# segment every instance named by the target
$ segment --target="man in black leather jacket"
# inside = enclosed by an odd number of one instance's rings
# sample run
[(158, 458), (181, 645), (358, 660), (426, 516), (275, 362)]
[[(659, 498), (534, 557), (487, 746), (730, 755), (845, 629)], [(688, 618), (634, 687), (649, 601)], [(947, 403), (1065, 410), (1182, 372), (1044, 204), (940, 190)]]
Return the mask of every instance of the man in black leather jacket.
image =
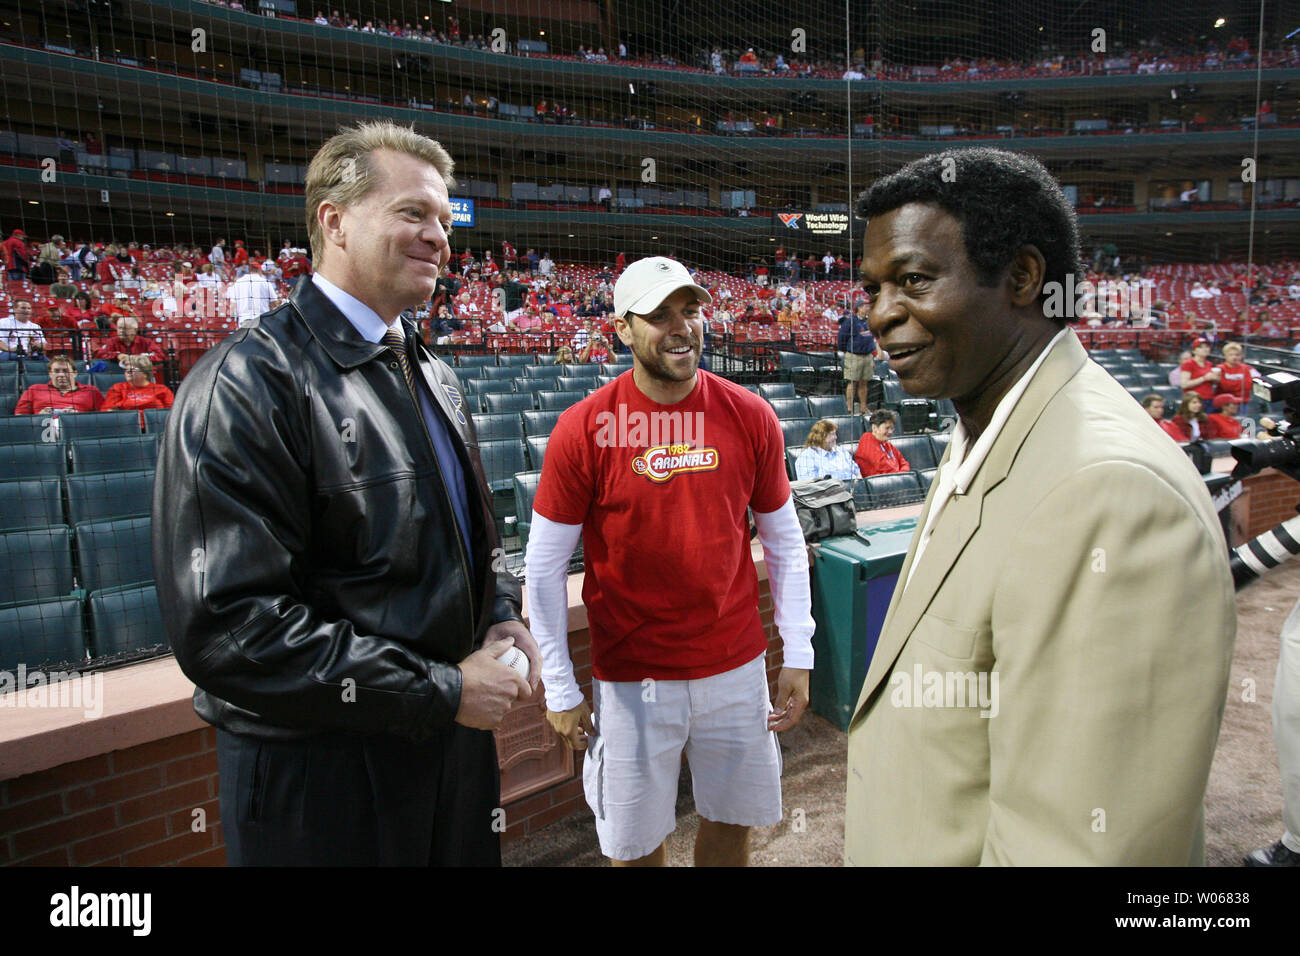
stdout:
[[(453, 372), (426, 349), (401, 311), (428, 299), (449, 256), (451, 158), (432, 140), (381, 122), (342, 132), (324, 145), (308, 171), (307, 196), (317, 277), (301, 279), (288, 302), (231, 335), (196, 364), (179, 389), (160, 453), (154, 496), (153, 554), (163, 618), (179, 665), (196, 684), (195, 709), (217, 728), (222, 825), (231, 864), (499, 864), (499, 780), (492, 732), (513, 704), (534, 692), (541, 659), (520, 617), (520, 586), (503, 568), (475, 433)], [(528, 655), (533, 685), (495, 658), (514, 643)]]

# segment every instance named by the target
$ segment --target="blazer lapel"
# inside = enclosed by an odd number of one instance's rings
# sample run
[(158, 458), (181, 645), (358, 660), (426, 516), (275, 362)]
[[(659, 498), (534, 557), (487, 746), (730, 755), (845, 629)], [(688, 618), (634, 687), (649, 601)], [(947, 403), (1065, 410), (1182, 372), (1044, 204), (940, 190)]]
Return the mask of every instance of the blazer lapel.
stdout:
[[(966, 494), (951, 496), (937, 524), (910, 585), (903, 589), (916, 558), (916, 550), (933, 502), (933, 492), (927, 499), (906, 558), (868, 670), (850, 728), (865, 715), (865, 705), (894, 664), (915, 627), (980, 525), (984, 497), (1005, 479), (1025, 439), (1053, 396), (1083, 365), (1087, 354), (1071, 329), (1044, 361), (1004, 426)], [(950, 445), (939, 466), (949, 461)]]

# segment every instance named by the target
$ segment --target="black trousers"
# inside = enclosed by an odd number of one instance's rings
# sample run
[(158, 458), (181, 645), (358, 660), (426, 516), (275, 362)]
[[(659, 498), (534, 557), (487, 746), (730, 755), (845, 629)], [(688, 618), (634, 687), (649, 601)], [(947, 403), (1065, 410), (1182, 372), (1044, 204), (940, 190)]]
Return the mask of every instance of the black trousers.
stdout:
[(301, 740), (274, 742), (217, 731), (221, 822), (230, 866), (499, 866), (503, 813), (499, 811), (499, 771), (493, 733), (456, 726), (421, 743), (389, 735), (324, 734)]

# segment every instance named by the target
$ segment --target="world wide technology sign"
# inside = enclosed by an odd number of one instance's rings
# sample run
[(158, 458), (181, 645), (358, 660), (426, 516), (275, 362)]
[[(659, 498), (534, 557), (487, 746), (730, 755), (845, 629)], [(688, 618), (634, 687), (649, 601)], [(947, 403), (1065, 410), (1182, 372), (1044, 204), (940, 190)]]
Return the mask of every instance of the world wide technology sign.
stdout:
[(779, 235), (793, 232), (811, 236), (822, 236), (837, 237), (846, 234), (850, 225), (849, 213), (831, 212), (774, 212), (774, 231)]

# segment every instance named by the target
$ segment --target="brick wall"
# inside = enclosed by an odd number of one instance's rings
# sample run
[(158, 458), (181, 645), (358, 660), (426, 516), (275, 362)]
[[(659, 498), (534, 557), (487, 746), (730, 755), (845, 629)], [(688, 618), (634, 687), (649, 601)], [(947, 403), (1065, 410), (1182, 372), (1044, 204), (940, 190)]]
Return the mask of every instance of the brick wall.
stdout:
[[(219, 824), (215, 730), (198, 730), (0, 782), (0, 862), (9, 865), (141, 865), (225, 865), (225, 854)], [(205, 827), (196, 833), (194, 809), (203, 809)]]
[[(225, 853), (219, 819), (215, 730), (204, 728), (0, 782), (0, 865), (60, 866), (105, 865), (225, 865)], [(511, 841), (573, 814), (587, 812), (582, 787), (582, 759), (577, 755), (574, 777), (506, 805), (504, 842)], [(768, 681), (774, 685), (781, 660), (767, 581), (760, 582), (760, 615), (769, 638)], [(589, 699), (591, 686), (589, 634), (585, 629), (569, 634), (576, 679)], [(196, 833), (192, 828), (195, 808), (204, 810), (206, 828)]]
[(1245, 535), (1252, 538), (1269, 530), (1284, 521), (1297, 515), (1296, 506), (1300, 501), (1300, 484), (1289, 476), (1270, 470), (1247, 479), (1243, 483), (1244, 492), (1248, 494), (1247, 513), (1244, 524)]

